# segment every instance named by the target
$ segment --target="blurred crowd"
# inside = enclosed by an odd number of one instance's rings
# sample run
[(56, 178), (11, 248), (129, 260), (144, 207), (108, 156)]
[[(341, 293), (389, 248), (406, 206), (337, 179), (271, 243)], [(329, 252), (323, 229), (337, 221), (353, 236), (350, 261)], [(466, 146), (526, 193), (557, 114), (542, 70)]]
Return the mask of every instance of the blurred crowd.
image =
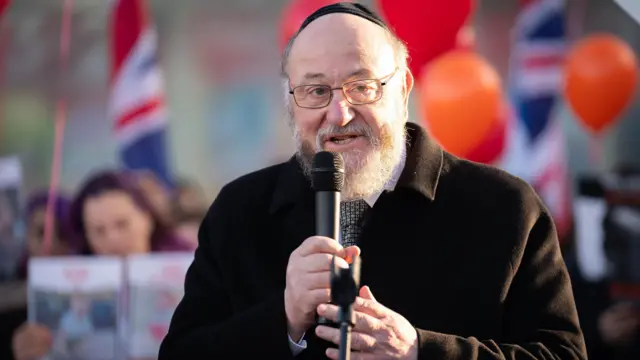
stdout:
[(579, 177), (576, 186), (574, 225), (574, 236), (564, 243), (564, 259), (570, 272), (575, 299), (589, 354), (589, 359), (602, 360), (631, 360), (640, 359), (640, 269), (640, 248), (637, 241), (640, 237), (640, 169), (625, 164), (604, 175), (586, 175)]
[[(26, 245), (15, 270), (19, 279), (26, 280), (28, 260), (33, 257), (74, 255), (121, 256), (154, 252), (193, 251), (197, 245), (197, 230), (209, 204), (200, 186), (188, 180), (180, 180), (170, 189), (150, 172), (105, 170), (90, 175), (72, 197), (57, 193), (51, 198), (48, 189), (29, 195), (25, 208), (26, 230)], [(50, 330), (40, 325), (26, 323), (27, 317), (26, 308), (19, 307), (2, 312), (0, 322), (0, 359), (37, 359), (47, 354), (53, 344)], [(13, 234), (9, 229), (15, 224), (14, 219), (9, 219), (10, 211), (0, 211), (0, 240), (9, 241), (4, 235)], [(45, 228), (47, 204), (50, 199), (53, 206), (53, 229), (49, 244), (45, 239)]]
[[(210, 202), (199, 185), (189, 180), (179, 180), (173, 188), (167, 188), (152, 172), (104, 170), (91, 174), (71, 197), (59, 192), (51, 199), (47, 189), (30, 194), (24, 207), (25, 229), (25, 245), (15, 270), (21, 280), (26, 280), (28, 260), (33, 257), (75, 255), (105, 255), (122, 256), (154, 252), (193, 251), (197, 245), (198, 228)], [(576, 231), (573, 238), (563, 241), (565, 260), (570, 271), (581, 323), (589, 350), (590, 360), (640, 359), (640, 313), (637, 306), (640, 292), (640, 272), (636, 271), (640, 250), (634, 242), (640, 235), (640, 171), (621, 167), (614, 174), (616, 181), (587, 177), (578, 182), (577, 199), (583, 198), (600, 203), (603, 212), (581, 220), (581, 211), (575, 213)], [(27, 322), (27, 310), (23, 305), (13, 309), (2, 309), (0, 316), (0, 359), (38, 359), (50, 350), (55, 340), (49, 328)], [(606, 267), (598, 277), (586, 265), (593, 266), (594, 257), (583, 261), (585, 240), (600, 237), (602, 253), (593, 256), (602, 256)], [(7, 241), (16, 223), (9, 211), (0, 211), (0, 238)], [(52, 199), (53, 229), (50, 245), (45, 243), (45, 229), (47, 202)], [(578, 229), (585, 222), (591, 225), (590, 230)], [(0, 197), (0, 209), (9, 201)]]

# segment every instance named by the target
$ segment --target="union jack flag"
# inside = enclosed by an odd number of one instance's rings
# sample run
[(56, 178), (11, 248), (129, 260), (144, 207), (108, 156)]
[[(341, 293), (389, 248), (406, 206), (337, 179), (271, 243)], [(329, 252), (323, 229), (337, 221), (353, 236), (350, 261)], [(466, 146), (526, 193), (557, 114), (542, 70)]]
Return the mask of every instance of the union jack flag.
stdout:
[(169, 186), (172, 182), (167, 157), (167, 137), (168, 125), (163, 80), (157, 57), (157, 34), (147, 16), (145, 0), (114, 0), (111, 19), (110, 44), (112, 57), (111, 80), (111, 88), (109, 110), (113, 124), (122, 163), (128, 169), (152, 171)]
[(554, 111), (560, 100), (562, 85), (562, 68), (567, 46), (565, 16), (565, 0), (531, 0), (524, 1), (514, 27), (512, 49), (510, 58), (509, 85), (510, 98), (517, 115), (511, 130), (506, 161), (501, 165), (504, 169), (521, 177), (530, 183), (536, 190), (553, 215), (561, 240), (571, 228), (571, 195), (566, 156), (566, 141), (560, 124), (554, 115)]

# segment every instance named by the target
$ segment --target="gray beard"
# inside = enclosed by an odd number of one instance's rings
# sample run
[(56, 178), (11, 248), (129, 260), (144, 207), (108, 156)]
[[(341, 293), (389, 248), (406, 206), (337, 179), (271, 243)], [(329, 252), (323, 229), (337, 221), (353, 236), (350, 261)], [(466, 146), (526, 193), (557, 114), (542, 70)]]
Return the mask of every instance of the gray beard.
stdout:
[(312, 144), (302, 139), (302, 135), (290, 115), (289, 124), (293, 132), (293, 136), (296, 148), (296, 156), (306, 177), (311, 180), (312, 158), (317, 152), (322, 150), (324, 135), (333, 134), (355, 133), (363, 135), (369, 142), (372, 150), (367, 154), (357, 149), (341, 153), (345, 164), (345, 180), (341, 197), (342, 201), (349, 201), (367, 198), (383, 191), (387, 183), (391, 180), (395, 169), (401, 161), (406, 140), (406, 133), (404, 122), (395, 122), (381, 129), (380, 135), (376, 138), (367, 124), (349, 124), (345, 127), (331, 126), (321, 129), (316, 136), (316, 143)]

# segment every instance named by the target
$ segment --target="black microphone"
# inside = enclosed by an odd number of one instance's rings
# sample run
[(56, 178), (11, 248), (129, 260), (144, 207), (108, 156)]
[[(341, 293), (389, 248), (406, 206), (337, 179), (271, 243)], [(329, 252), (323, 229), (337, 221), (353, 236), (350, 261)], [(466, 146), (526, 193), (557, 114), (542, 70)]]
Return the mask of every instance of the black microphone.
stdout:
[(312, 164), (312, 185), (316, 193), (315, 197), (316, 203), (316, 235), (328, 237), (339, 241), (340, 231), (340, 207), (341, 193), (344, 183), (344, 164), (341, 154), (323, 151), (318, 153), (313, 157)]
[[(316, 205), (316, 235), (323, 236), (339, 241), (340, 235), (340, 209), (341, 193), (344, 183), (344, 162), (342, 156), (337, 153), (323, 151), (318, 153), (313, 157), (312, 164), (312, 186), (316, 193), (315, 197)], [(317, 323), (324, 324), (330, 324), (330, 321), (320, 316)]]

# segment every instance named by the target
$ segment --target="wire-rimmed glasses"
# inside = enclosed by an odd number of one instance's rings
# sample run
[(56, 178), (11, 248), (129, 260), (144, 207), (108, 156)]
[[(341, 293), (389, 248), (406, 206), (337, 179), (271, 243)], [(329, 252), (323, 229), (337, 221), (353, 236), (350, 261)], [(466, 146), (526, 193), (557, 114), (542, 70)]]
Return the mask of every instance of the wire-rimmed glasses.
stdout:
[(382, 89), (399, 69), (396, 68), (392, 73), (380, 79), (362, 79), (345, 82), (342, 86), (334, 88), (328, 85), (314, 84), (299, 85), (288, 91), (294, 98), (294, 100), (299, 107), (313, 109), (322, 108), (328, 106), (333, 98), (333, 91), (338, 89), (342, 91), (347, 101), (353, 105), (363, 105), (373, 103), (381, 99), (383, 93)]

